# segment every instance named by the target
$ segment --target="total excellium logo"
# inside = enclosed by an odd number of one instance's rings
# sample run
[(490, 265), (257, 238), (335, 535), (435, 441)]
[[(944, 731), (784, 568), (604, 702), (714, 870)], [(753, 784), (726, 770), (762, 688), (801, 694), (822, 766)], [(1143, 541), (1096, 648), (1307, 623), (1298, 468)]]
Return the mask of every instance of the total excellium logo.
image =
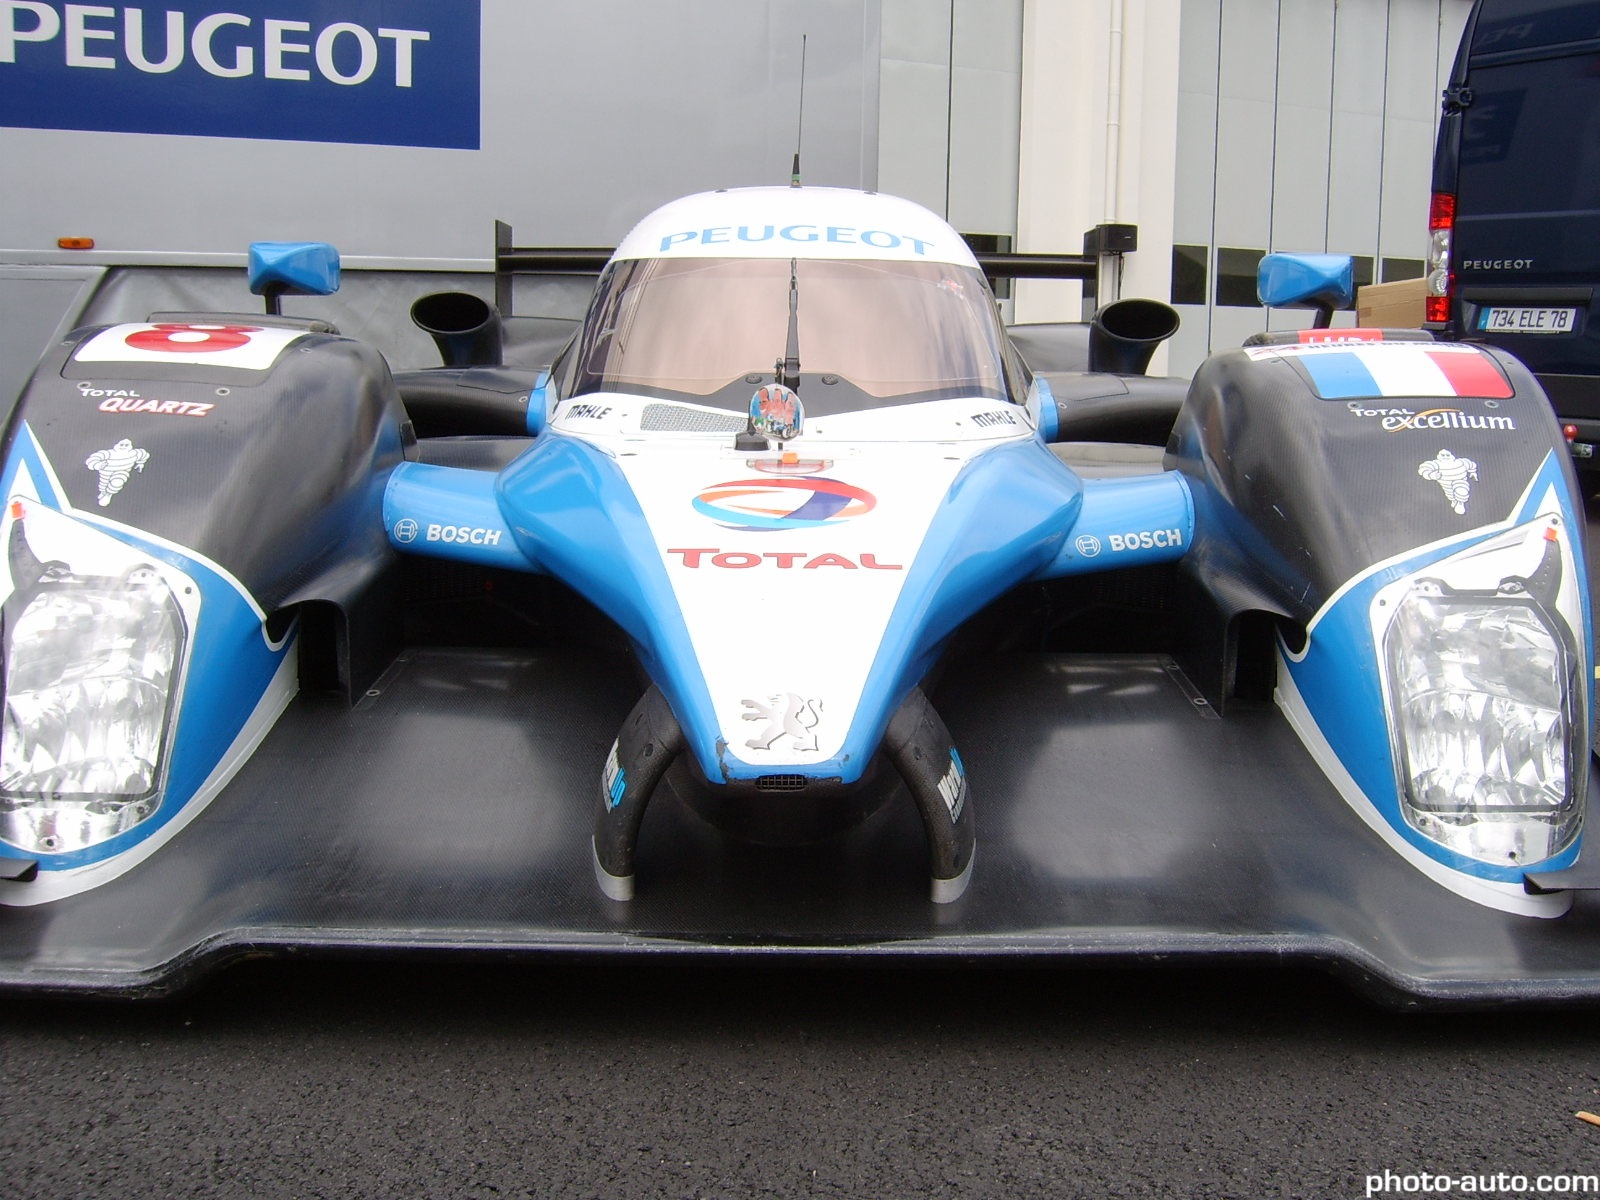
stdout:
[(744, 531), (777, 531), (832, 527), (871, 511), (876, 505), (875, 496), (859, 487), (824, 477), (754, 479), (725, 482), (704, 489), (692, 502), (695, 510), (727, 528)]

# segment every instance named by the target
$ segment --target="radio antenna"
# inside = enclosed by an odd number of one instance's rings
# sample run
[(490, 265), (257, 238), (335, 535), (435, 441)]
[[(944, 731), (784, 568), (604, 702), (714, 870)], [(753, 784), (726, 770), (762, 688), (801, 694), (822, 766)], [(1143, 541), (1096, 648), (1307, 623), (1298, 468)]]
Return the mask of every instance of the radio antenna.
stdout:
[(797, 125), (796, 148), (793, 159), (790, 187), (801, 187), (801, 172), (800, 161), (803, 129), (804, 90), (807, 34), (802, 34), (802, 53), (800, 69), (799, 102)]

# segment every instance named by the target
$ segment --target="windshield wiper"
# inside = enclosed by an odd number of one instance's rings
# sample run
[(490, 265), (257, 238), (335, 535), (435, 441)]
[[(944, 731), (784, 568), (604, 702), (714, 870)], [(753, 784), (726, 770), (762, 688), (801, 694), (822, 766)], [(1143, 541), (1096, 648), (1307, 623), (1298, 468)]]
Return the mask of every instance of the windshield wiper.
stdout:
[(775, 382), (798, 393), (801, 368), (798, 347), (798, 305), (797, 260), (792, 258), (789, 297), (789, 309), (786, 345), (784, 357), (775, 363)]

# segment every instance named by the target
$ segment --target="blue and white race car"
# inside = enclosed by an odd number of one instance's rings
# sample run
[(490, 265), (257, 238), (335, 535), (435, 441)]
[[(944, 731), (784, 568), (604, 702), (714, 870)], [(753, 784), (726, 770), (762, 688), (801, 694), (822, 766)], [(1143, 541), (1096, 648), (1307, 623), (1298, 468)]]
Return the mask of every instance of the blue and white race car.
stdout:
[[(172, 313), (73, 333), (42, 361), (8, 426), (1, 521), (5, 716), (0, 736), (0, 983), (42, 990), (161, 991), (234, 954), (282, 948), (786, 950), (853, 954), (1226, 955), (1306, 959), (1416, 999), (1456, 1002), (1600, 995), (1600, 953), (1579, 865), (1591, 770), (1593, 655), (1582, 509), (1559, 431), (1532, 376), (1508, 354), (1400, 331), (1314, 330), (1261, 336), (1209, 359), (1187, 387), (1141, 374), (1175, 316), (1148, 300), (1113, 305), (1093, 327), (1004, 328), (981, 266), (953, 229), (917, 205), (880, 194), (810, 187), (732, 189), (681, 199), (647, 216), (618, 247), (570, 338), (462, 295), (426, 297), (416, 314), (439, 335), (447, 366), (400, 373), (323, 321), (278, 315), (277, 296), (336, 288), (337, 258), (319, 244), (257, 246), (252, 278), (267, 315)], [(1348, 263), (1273, 255), (1261, 282), (1268, 302), (1348, 303)]]

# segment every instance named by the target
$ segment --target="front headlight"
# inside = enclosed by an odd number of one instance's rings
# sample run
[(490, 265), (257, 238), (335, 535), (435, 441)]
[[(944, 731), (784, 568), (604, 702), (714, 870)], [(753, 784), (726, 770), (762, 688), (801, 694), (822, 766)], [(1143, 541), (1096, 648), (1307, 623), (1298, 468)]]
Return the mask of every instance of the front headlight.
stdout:
[(78, 851), (124, 832), (150, 816), (159, 805), (187, 636), (185, 615), (165, 575), (178, 574), (169, 567), (136, 565), (115, 576), (79, 573), (60, 560), (16, 578), (20, 529), (13, 529), (12, 548), (14, 591), (4, 605), (4, 714), (0, 721), (0, 839), (31, 853)]
[(1381, 626), (1387, 712), (1404, 819), (1422, 835), (1464, 856), (1503, 867), (1538, 863), (1562, 852), (1577, 834), (1582, 819), (1581, 789), (1586, 785), (1587, 693), (1573, 624), (1564, 614), (1563, 578), (1571, 578), (1570, 557), (1550, 521), (1542, 521), (1452, 557), (1381, 590), (1373, 602), (1374, 622)]

